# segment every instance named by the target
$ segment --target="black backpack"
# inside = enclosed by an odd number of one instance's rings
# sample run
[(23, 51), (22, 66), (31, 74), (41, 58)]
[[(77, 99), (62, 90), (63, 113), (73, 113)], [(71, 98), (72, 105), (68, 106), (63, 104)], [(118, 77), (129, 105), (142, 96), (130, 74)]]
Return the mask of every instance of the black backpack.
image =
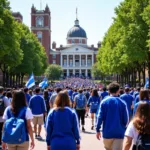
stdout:
[(150, 150), (150, 134), (139, 134), (138, 138), (137, 139), (136, 145), (134, 145), (132, 150)]
[(4, 96), (0, 96), (0, 116), (3, 116), (4, 110), (5, 112), (5, 108), (4, 99), (3, 101)]

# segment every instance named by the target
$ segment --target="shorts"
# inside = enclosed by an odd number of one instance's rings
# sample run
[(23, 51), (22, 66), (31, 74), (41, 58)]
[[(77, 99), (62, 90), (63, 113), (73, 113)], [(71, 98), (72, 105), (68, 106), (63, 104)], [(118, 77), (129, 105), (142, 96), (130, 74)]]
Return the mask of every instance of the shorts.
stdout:
[(97, 109), (90, 109), (90, 113), (97, 113)]
[(36, 125), (43, 125), (44, 124), (44, 120), (43, 116), (33, 116), (33, 124)]

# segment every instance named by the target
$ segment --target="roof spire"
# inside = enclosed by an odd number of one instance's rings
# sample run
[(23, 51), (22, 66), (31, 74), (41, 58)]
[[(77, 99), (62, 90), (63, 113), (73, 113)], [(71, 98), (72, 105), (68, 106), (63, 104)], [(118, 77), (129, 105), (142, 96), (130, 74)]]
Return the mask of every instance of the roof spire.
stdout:
[(79, 26), (78, 13), (78, 8), (76, 8), (76, 15), (75, 26)]
[(78, 20), (78, 8), (76, 8), (76, 20)]
[(40, 0), (40, 10), (42, 10), (42, 0)]

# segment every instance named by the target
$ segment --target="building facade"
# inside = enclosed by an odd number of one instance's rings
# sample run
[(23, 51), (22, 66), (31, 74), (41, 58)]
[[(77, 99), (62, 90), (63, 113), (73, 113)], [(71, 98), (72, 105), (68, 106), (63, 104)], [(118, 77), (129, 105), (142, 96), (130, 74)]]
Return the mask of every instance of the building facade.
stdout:
[(50, 57), (51, 41), (51, 15), (50, 10), (48, 6), (49, 5), (46, 5), (45, 10), (37, 10), (34, 6), (34, 4), (31, 9), (31, 31), (36, 35), (38, 39), (41, 43), (45, 49), (48, 59), (48, 63), (50, 63)]
[(76, 18), (74, 26), (68, 31), (66, 41), (66, 45), (60, 45), (58, 48), (56, 42), (52, 42), (52, 49), (51, 46), (51, 15), (49, 7), (46, 4), (45, 10), (35, 10), (37, 9), (33, 6), (32, 5), (31, 12), (31, 28), (32, 32), (36, 35), (39, 40), (44, 47), (46, 51), (48, 58), (49, 65), (50, 64), (56, 64), (60, 65), (63, 69), (63, 76), (65, 77), (70, 76), (74, 76), (91, 77), (91, 72), (92, 66), (96, 61), (96, 57), (98, 50), (99, 47), (100, 49), (101, 43), (99, 42), (96, 48), (94, 45), (88, 46), (88, 40), (86, 32), (79, 24), (79, 22), (78, 18)]

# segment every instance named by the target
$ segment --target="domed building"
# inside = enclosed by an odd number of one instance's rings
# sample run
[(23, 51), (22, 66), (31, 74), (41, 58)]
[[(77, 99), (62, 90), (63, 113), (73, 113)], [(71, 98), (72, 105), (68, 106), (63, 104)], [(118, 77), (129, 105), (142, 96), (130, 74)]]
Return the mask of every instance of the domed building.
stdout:
[(33, 33), (37, 35), (37, 37), (41, 43), (44, 47), (48, 57), (48, 62), (51, 64), (56, 64), (60, 65), (63, 69), (63, 76), (66, 77), (72, 76), (85, 77), (91, 77), (91, 70), (92, 66), (96, 61), (96, 56), (98, 49), (101, 45), (99, 42), (96, 48), (94, 45), (89, 46), (87, 43), (88, 40), (86, 31), (80, 26), (78, 18), (76, 17), (75, 23), (73, 27), (68, 31), (66, 41), (66, 45), (60, 45), (58, 48), (56, 42), (52, 42), (52, 49), (51, 46), (51, 13), (49, 8), (47, 4), (44, 10), (37, 10), (33, 5), (31, 9), (31, 29)]
[(83, 77), (91, 77), (91, 72), (92, 66), (96, 61), (96, 56), (99, 46), (100, 48), (100, 43), (98, 43), (98, 47), (96, 48), (95, 49), (94, 45), (88, 46), (87, 43), (87, 36), (86, 32), (79, 24), (79, 20), (77, 19), (76, 18), (74, 26), (68, 31), (66, 41), (67, 44), (65, 46), (61, 45), (59, 46), (61, 47), (56, 47), (56, 42), (53, 42), (52, 44), (52, 48), (50, 52), (50, 56), (51, 64), (60, 64), (63, 69), (63, 76), (66, 77), (70, 76)]

